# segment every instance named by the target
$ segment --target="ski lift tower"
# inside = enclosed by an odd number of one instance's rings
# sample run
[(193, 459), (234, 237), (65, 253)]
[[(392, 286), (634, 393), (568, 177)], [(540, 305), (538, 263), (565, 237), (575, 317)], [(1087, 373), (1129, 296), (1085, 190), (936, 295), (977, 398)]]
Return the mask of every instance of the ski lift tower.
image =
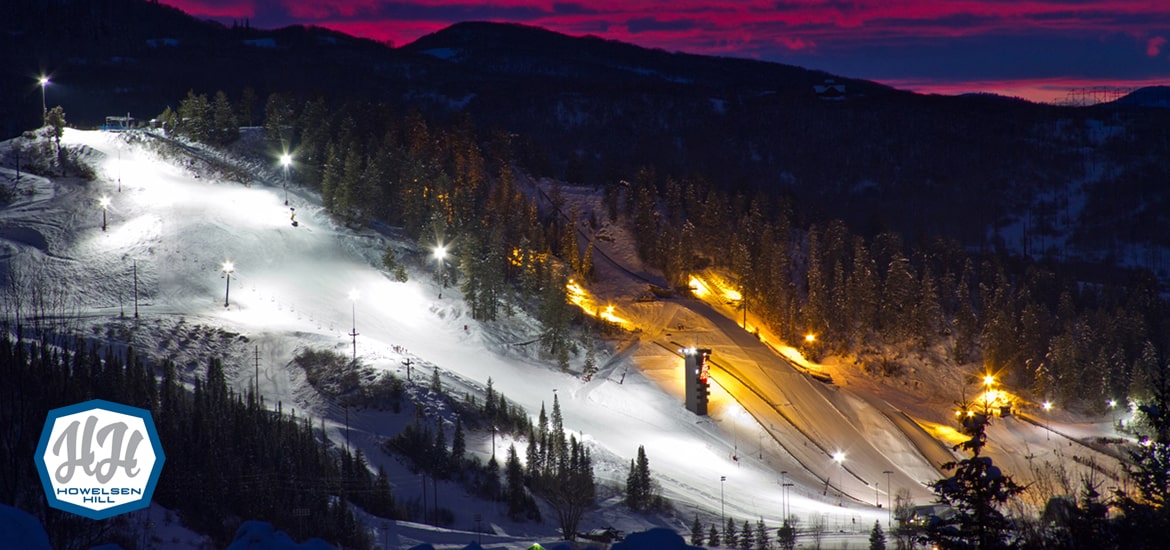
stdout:
[(712, 350), (691, 347), (682, 350), (684, 357), (684, 371), (686, 400), (685, 405), (687, 409), (697, 415), (706, 416), (709, 393), (709, 369), (708, 362)]

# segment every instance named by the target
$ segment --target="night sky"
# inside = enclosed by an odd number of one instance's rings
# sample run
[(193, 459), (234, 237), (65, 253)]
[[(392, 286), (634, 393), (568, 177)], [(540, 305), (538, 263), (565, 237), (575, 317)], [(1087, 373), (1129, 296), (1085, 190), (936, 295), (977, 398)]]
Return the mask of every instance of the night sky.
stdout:
[(400, 46), (459, 21), (492, 21), (522, 23), (572, 35), (592, 35), (670, 51), (752, 58), (823, 70), (843, 76), (870, 79), (904, 89), (938, 93), (991, 92), (1054, 103), (1071, 98), (1069, 91), (1096, 87), (1129, 88), (1170, 83), (1170, 2), (1163, 0), (755, 0), (730, 1), (694, 0), (607, 0), (588, 2), (538, 0), (161, 0), (195, 16), (225, 22), (248, 20), (254, 28), (276, 28), (292, 24), (315, 25)]

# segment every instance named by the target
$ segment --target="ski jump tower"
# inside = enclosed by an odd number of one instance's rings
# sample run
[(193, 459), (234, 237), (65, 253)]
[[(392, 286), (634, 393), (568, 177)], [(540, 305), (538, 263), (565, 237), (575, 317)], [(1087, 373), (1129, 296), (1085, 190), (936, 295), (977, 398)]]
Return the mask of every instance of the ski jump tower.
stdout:
[(686, 409), (697, 415), (707, 416), (707, 411), (709, 391), (709, 369), (708, 362), (712, 350), (691, 347), (682, 350), (685, 359), (684, 366), (685, 390), (686, 399), (685, 403)]

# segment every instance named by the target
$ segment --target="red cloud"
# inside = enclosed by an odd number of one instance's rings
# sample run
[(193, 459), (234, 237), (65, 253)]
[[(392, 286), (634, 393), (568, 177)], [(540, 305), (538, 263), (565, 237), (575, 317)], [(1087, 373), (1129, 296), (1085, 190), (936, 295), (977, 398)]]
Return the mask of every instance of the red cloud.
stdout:
[(1150, 57), (1158, 57), (1161, 53), (1161, 48), (1167, 43), (1167, 39), (1160, 36), (1157, 36), (1150, 39), (1147, 43), (1146, 54)]

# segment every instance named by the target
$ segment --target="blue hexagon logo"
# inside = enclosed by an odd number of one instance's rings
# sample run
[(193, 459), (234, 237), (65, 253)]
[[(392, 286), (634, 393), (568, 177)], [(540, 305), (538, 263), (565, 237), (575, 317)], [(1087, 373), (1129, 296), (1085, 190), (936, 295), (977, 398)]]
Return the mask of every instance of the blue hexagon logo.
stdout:
[(49, 411), (35, 455), (36, 465), (50, 506), (95, 520), (103, 519), (148, 507), (165, 459), (156, 427), (148, 410), (102, 400), (92, 400)]

